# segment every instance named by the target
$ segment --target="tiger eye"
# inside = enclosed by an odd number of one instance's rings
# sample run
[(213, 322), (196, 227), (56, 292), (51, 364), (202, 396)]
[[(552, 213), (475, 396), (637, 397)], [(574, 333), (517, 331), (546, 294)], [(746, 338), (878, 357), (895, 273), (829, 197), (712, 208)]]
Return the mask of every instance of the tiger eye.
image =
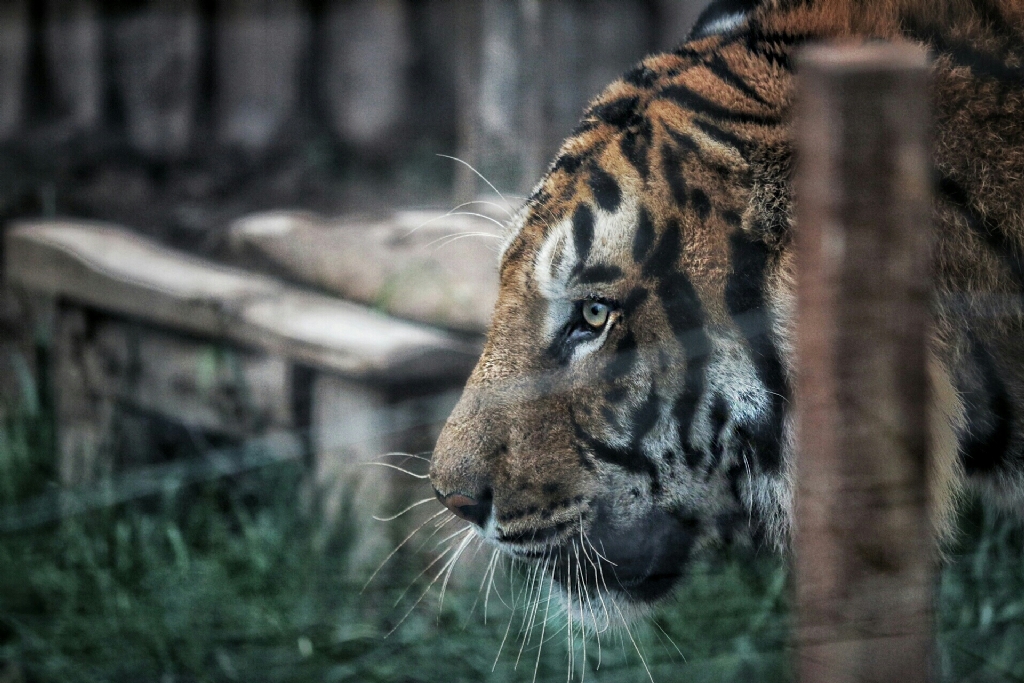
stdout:
[(588, 325), (596, 329), (602, 328), (606, 323), (608, 319), (610, 310), (606, 304), (596, 301), (584, 301), (582, 310), (583, 318)]

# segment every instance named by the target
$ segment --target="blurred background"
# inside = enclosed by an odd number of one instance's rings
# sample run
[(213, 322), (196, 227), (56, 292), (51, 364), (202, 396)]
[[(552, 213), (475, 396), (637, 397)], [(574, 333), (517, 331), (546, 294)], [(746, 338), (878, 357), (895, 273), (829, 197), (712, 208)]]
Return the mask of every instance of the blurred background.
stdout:
[[(574, 125), (587, 100), (643, 55), (681, 42), (704, 0), (3, 0), (0, 4), (0, 212), (3, 288), (0, 298), (0, 681), (316, 681), (644, 680), (646, 666), (657, 681), (789, 681), (789, 570), (771, 556), (709, 558), (667, 606), (633, 628), (581, 643), (555, 615), (544, 632), (523, 606), (548, 604), (526, 576), (495, 562), (442, 518), (423, 477), (434, 439), (478, 353), (496, 290), (496, 250), (504, 224)], [(942, 680), (1024, 680), (1024, 536), (1018, 523), (969, 500), (938, 587)]]

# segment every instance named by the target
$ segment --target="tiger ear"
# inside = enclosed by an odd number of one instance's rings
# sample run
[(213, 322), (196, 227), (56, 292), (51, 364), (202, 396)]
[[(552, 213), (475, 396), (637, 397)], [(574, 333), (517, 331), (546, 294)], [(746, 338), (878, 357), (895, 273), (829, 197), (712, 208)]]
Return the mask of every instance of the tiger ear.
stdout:
[(763, 4), (765, 0), (716, 0), (702, 11), (688, 35), (686, 40), (694, 40), (713, 35), (730, 32), (745, 25), (749, 14)]

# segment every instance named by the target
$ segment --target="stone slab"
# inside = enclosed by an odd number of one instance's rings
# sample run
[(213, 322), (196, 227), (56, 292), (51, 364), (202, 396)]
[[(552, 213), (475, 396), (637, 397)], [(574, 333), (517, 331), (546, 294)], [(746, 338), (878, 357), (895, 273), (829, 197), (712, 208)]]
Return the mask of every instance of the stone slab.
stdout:
[(351, 378), (378, 379), (390, 382), (427, 381), (467, 374), (480, 350), (474, 344), (426, 326), (398, 320), (362, 306), (281, 283), (276, 280), (170, 249), (116, 226), (76, 221), (17, 222), (6, 233), (6, 271), (9, 282), (22, 288), (174, 329), (224, 339)]
[(231, 253), (244, 264), (267, 268), (290, 279), (325, 290), (403, 318), (468, 332), (481, 333), (486, 330), (498, 291), (498, 253), (505, 230), (499, 218), (502, 207), (499, 203), (464, 206), (459, 211), (482, 214), (478, 216), (448, 214), (440, 211), (398, 211), (381, 220), (340, 219), (328, 220), (302, 212), (277, 212), (257, 214), (240, 219), (230, 228)]

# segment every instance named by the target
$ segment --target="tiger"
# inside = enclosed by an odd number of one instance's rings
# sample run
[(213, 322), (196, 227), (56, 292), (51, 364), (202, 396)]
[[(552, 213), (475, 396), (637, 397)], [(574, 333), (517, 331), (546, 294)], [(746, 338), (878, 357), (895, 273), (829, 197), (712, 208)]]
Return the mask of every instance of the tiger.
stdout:
[(795, 282), (793, 185), (795, 75), (798, 49), (811, 42), (901, 41), (921, 45), (930, 52), (934, 94), (932, 288), (928, 347), (931, 515), (937, 538), (948, 533), (950, 516), (963, 492), (974, 489), (1016, 512), (1024, 511), (1024, 131), (1024, 3), (1015, 0), (720, 0), (706, 9), (678, 49), (646, 57), (594, 99), (512, 221), (500, 255), (500, 290), (481, 356), (435, 444), (428, 475), (438, 501), (505, 556), (542, 568), (564, 592), (574, 584), (628, 609), (643, 610), (668, 596), (698, 559), (721, 547), (767, 548), (786, 556), (794, 526), (794, 346)]

